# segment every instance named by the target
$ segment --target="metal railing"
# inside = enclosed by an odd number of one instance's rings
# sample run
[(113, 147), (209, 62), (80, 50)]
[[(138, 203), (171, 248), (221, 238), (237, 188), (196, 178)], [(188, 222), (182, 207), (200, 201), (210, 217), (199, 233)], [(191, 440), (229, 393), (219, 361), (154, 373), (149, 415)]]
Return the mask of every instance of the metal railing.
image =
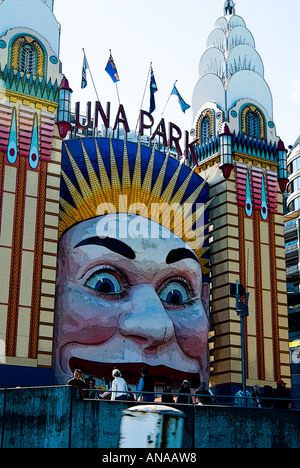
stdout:
[[(259, 396), (227, 395), (206, 394), (194, 393), (165, 392), (159, 391), (152, 392), (148, 391), (141, 391), (131, 390), (128, 393), (134, 396), (134, 400), (130, 401), (143, 401), (143, 395), (154, 395), (154, 403), (178, 404), (197, 405), (196, 399), (202, 400), (202, 405), (215, 405), (237, 407), (259, 408), (268, 409), (280, 409), (283, 405), (284, 402), (287, 410), (290, 404), (291, 409), (300, 409), (300, 399), (294, 398), (280, 398)], [(83, 389), (84, 393), (91, 392), (95, 394), (93, 399), (90, 394), (88, 400), (100, 400), (109, 401), (110, 397), (103, 399), (99, 394), (108, 393), (122, 393), (119, 391), (111, 391), (99, 389), (90, 389), (87, 388)], [(177, 403), (176, 401), (178, 396), (190, 397), (190, 403)], [(172, 396), (174, 401), (170, 403), (162, 401), (162, 396)], [(123, 401), (129, 401), (126, 397)]]
[[(193, 406), (197, 405), (196, 398), (206, 401), (203, 405), (216, 406), (245, 407), (252, 408), (277, 409), (277, 403), (281, 403), (285, 402), (291, 404), (291, 409), (298, 411), (300, 410), (300, 398), (295, 398), (292, 394), (292, 398), (276, 398), (276, 396), (266, 397), (262, 395), (262, 396), (224, 395), (211, 392), (210, 395), (206, 394), (194, 393), (182, 393), (174, 391), (170, 392), (170, 393), (157, 390), (153, 392), (147, 391), (129, 390), (128, 393), (133, 394), (135, 399), (131, 402), (135, 402), (142, 401), (141, 396), (150, 394), (154, 396), (154, 403), (173, 404), (180, 405), (185, 403), (176, 403), (177, 395), (191, 397), (191, 403), (187, 403), (187, 405)], [(86, 388), (82, 388), (83, 394), (86, 395), (89, 391), (90, 395), (84, 396), (84, 400), (110, 401), (110, 398), (106, 399), (99, 398), (99, 394), (108, 393), (122, 393), (119, 391), (109, 391), (99, 387), (94, 389)], [(12, 390), (16, 390), (20, 391), (29, 389), (65, 387), (65, 385), (57, 385), (59, 386), (14, 387), (0, 388), (0, 391)], [(163, 395), (173, 396), (173, 402), (169, 403), (161, 401)], [(210, 402), (207, 401), (211, 398)]]

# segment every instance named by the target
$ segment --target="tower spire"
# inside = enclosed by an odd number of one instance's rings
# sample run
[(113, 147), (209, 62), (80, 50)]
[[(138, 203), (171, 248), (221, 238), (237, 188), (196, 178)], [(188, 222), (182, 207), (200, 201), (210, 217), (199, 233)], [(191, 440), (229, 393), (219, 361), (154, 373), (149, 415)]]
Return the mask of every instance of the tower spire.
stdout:
[(224, 16), (235, 15), (235, 2), (234, 4), (233, 0), (225, 0), (224, 5)]

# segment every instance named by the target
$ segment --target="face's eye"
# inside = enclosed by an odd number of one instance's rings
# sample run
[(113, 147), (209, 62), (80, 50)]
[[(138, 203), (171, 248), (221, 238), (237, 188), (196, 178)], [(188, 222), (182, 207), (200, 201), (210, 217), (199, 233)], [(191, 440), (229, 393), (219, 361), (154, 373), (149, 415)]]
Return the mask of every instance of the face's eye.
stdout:
[(188, 286), (178, 281), (172, 281), (162, 290), (159, 296), (162, 301), (168, 305), (173, 306), (179, 306), (187, 303), (190, 299), (190, 295)]
[(120, 281), (112, 274), (106, 271), (97, 271), (86, 281), (85, 286), (91, 289), (96, 293), (101, 295), (112, 295), (119, 294), (123, 292), (123, 288)]

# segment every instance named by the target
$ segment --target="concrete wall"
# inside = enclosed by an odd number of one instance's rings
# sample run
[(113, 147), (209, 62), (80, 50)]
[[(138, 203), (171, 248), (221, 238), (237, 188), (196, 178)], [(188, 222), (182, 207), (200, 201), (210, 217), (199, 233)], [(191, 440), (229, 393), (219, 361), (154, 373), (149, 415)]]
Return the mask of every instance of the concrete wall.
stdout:
[(77, 394), (75, 388), (42, 387), (44, 388), (24, 389), (16, 389), (0, 391), (0, 401), (2, 410), (0, 414), (0, 426), (2, 434), (2, 440), (1, 447), (6, 448), (29, 448), (33, 447), (42, 448), (68, 448), (70, 444), (70, 430), (72, 422), (72, 402), (76, 402)]
[[(116, 402), (78, 399), (77, 389), (70, 387), (50, 387), (46, 388), (14, 389), (0, 390), (0, 426), (1, 448), (117, 448), (122, 411), (126, 408), (144, 403), (128, 402)], [(300, 413), (296, 411), (291, 412), (270, 410), (234, 408), (221, 406), (203, 406), (174, 405), (186, 414), (184, 428), (183, 447), (187, 449), (192, 448), (224, 448), (264, 447), (268, 448), (285, 447), (293, 448), (300, 447)]]
[(284, 410), (262, 409), (251, 409), (235, 407), (219, 407), (215, 406), (197, 407), (196, 405), (194, 414), (195, 426), (195, 447), (198, 448), (270, 448), (300, 448), (300, 411), (295, 411), (289, 412)]

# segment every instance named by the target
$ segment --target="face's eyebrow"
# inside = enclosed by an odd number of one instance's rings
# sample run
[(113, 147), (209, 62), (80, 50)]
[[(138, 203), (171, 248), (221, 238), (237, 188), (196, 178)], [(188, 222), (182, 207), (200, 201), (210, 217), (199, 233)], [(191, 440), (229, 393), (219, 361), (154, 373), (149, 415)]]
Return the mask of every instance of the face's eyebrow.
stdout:
[(186, 259), (191, 259), (195, 260), (199, 265), (200, 263), (198, 257), (191, 251), (185, 248), (181, 248), (170, 251), (166, 259), (166, 262), (168, 265)]
[(136, 258), (135, 252), (128, 245), (121, 241), (116, 239), (107, 237), (103, 238), (95, 236), (95, 237), (87, 238), (76, 245), (74, 248), (90, 245), (102, 246), (128, 259), (133, 260)]

